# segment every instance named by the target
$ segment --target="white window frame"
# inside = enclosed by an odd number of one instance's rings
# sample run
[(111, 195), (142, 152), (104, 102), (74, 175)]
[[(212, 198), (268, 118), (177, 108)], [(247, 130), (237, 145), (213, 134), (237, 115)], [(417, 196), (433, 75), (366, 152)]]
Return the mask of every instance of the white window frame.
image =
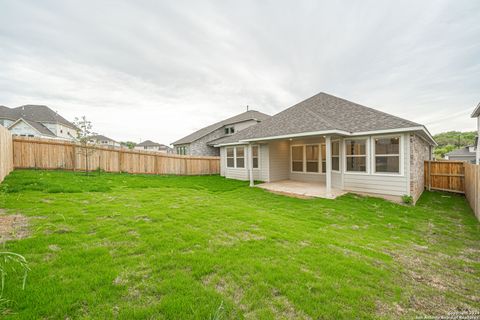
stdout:
[[(345, 138), (343, 141), (343, 156), (344, 162), (343, 160), (344, 167), (343, 165), (344, 171), (343, 169), (344, 174), (355, 175), (369, 175), (370, 173), (370, 165), (371, 167), (370, 158), (370, 141), (371, 141), (370, 137), (356, 137), (352, 138), (348, 137), (350, 138)], [(366, 167), (366, 171), (362, 172), (356, 171), (348, 171), (347, 166), (347, 159), (350, 157), (347, 155), (347, 151), (346, 149), (347, 145), (347, 141), (354, 141), (356, 140), (364, 140), (365, 142), (365, 147), (366, 151), (365, 152), (366, 161), (365, 163)], [(364, 157), (362, 156), (356, 156), (359, 157)]]
[[(225, 152), (226, 164), (226, 168), (231, 169), (237, 168), (236, 167), (236, 163), (235, 156), (236, 152), (235, 147), (226, 147)], [(228, 149), (231, 149), (229, 148), (233, 149), (233, 157), (228, 157)], [(233, 166), (228, 166), (228, 160), (229, 158), (233, 158)]]
[[(251, 157), (252, 161), (252, 169), (255, 170), (259, 170), (260, 168), (260, 145), (252, 145), (252, 149), (251, 147), (252, 153)], [(254, 158), (257, 158), (257, 168), (253, 167), (253, 161), (254, 157), (253, 152), (253, 148), (257, 147), (257, 156)]]
[[(341, 163), (342, 156), (341, 158), (342, 150), (342, 145), (340, 140), (338, 139), (336, 139), (331, 141), (332, 159), (332, 172), (340, 173), (342, 168), (342, 161)], [(333, 155), (333, 143), (338, 143), (338, 147), (339, 154), (337, 155)], [(338, 162), (339, 166), (338, 170), (334, 170), (333, 167), (333, 158), (338, 158)]]
[[(323, 143), (307, 143), (303, 144), (294, 144), (290, 146), (290, 173), (297, 174), (309, 174), (320, 175), (324, 175), (326, 174), (322, 172), (321, 145)], [(307, 172), (306, 146), (318, 146), (319, 152), (319, 159), (318, 172)], [(293, 171), (293, 147), (303, 147), (303, 160), (302, 171)]]
[[(371, 136), (371, 161), (372, 175), (381, 176), (405, 176), (404, 163), (404, 159), (405, 155), (404, 150), (404, 135), (400, 134), (392, 134), (388, 135)], [(399, 173), (376, 172), (376, 166), (375, 159), (376, 161), (375, 146), (375, 139), (389, 138), (393, 138), (398, 136), (399, 140)], [(397, 156), (395, 155), (377, 155), (380, 156)]]
[[(247, 157), (246, 150), (247, 149), (246, 146), (236, 146), (234, 152), (235, 164), (235, 168), (241, 169), (245, 169), (247, 164), (246, 161)], [(238, 157), (237, 154), (237, 148), (243, 148), (243, 157), (241, 157), (239, 158), (243, 158), (244, 165), (242, 166), (244, 167), (238, 167), (237, 161), (239, 157)]]

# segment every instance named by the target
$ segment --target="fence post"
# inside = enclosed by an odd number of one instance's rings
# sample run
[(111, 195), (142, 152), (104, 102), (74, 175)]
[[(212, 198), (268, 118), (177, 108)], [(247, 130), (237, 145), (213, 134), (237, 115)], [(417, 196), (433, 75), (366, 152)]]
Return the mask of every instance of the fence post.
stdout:
[(429, 160), (428, 163), (428, 191), (431, 191), (431, 160)]

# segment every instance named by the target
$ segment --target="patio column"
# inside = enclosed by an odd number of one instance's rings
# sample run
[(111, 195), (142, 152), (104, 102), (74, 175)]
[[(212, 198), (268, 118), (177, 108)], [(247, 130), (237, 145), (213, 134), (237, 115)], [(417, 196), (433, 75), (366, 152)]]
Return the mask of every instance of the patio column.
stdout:
[(249, 173), (250, 187), (252, 187), (254, 186), (253, 169), (253, 155), (252, 144), (249, 144), (248, 147), (248, 169)]
[(326, 151), (326, 197), (331, 197), (331, 180), (332, 176), (331, 172), (332, 170), (332, 160), (331, 141), (331, 137), (326, 135), (325, 139)]

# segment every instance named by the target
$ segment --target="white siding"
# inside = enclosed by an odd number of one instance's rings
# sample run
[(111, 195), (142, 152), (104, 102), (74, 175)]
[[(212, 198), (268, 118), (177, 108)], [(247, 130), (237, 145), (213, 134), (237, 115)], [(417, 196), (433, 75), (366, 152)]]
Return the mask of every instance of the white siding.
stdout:
[(221, 147), (220, 150), (220, 175), (224, 177), (225, 177), (226, 173), (226, 151), (225, 147)]
[(23, 121), (19, 121), (19, 122), (9, 129), (13, 135), (24, 135), (41, 136), (38, 131), (35, 130), (29, 125)]
[(269, 143), (269, 170), (270, 172), (269, 177), (269, 181), (276, 181), (289, 179), (290, 175), (290, 145), (289, 141), (283, 140), (285, 141), (277, 141)]
[(269, 162), (269, 145), (267, 144), (262, 144), (260, 145), (259, 154), (259, 174), (258, 180), (263, 181), (270, 181)]

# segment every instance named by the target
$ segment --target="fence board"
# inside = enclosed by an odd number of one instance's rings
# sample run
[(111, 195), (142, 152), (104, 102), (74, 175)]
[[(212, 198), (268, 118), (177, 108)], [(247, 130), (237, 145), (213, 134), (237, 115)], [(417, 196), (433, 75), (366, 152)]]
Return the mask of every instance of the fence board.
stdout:
[(480, 165), (476, 165), (467, 163), (465, 163), (465, 194), (468, 201), (478, 220), (480, 221)]
[[(92, 153), (88, 158), (88, 166), (89, 170), (101, 169), (107, 172), (122, 172), (140, 174), (162, 174), (185, 175), (202, 175), (219, 174), (220, 168), (220, 162), (219, 157), (186, 156), (125, 149), (113, 149), (102, 147), (90, 147)], [(63, 169), (68, 170), (85, 170), (87, 162), (80, 145), (70, 142), (55, 140), (21, 137), (13, 137), (13, 164), (15, 168)]]
[(425, 171), (425, 186), (430, 190), (437, 190), (460, 193), (465, 193), (465, 173), (464, 162), (456, 161), (425, 161), (424, 169)]
[(5, 177), (14, 169), (13, 163), (13, 148), (12, 135), (7, 129), (0, 125), (0, 182), (2, 182)]

